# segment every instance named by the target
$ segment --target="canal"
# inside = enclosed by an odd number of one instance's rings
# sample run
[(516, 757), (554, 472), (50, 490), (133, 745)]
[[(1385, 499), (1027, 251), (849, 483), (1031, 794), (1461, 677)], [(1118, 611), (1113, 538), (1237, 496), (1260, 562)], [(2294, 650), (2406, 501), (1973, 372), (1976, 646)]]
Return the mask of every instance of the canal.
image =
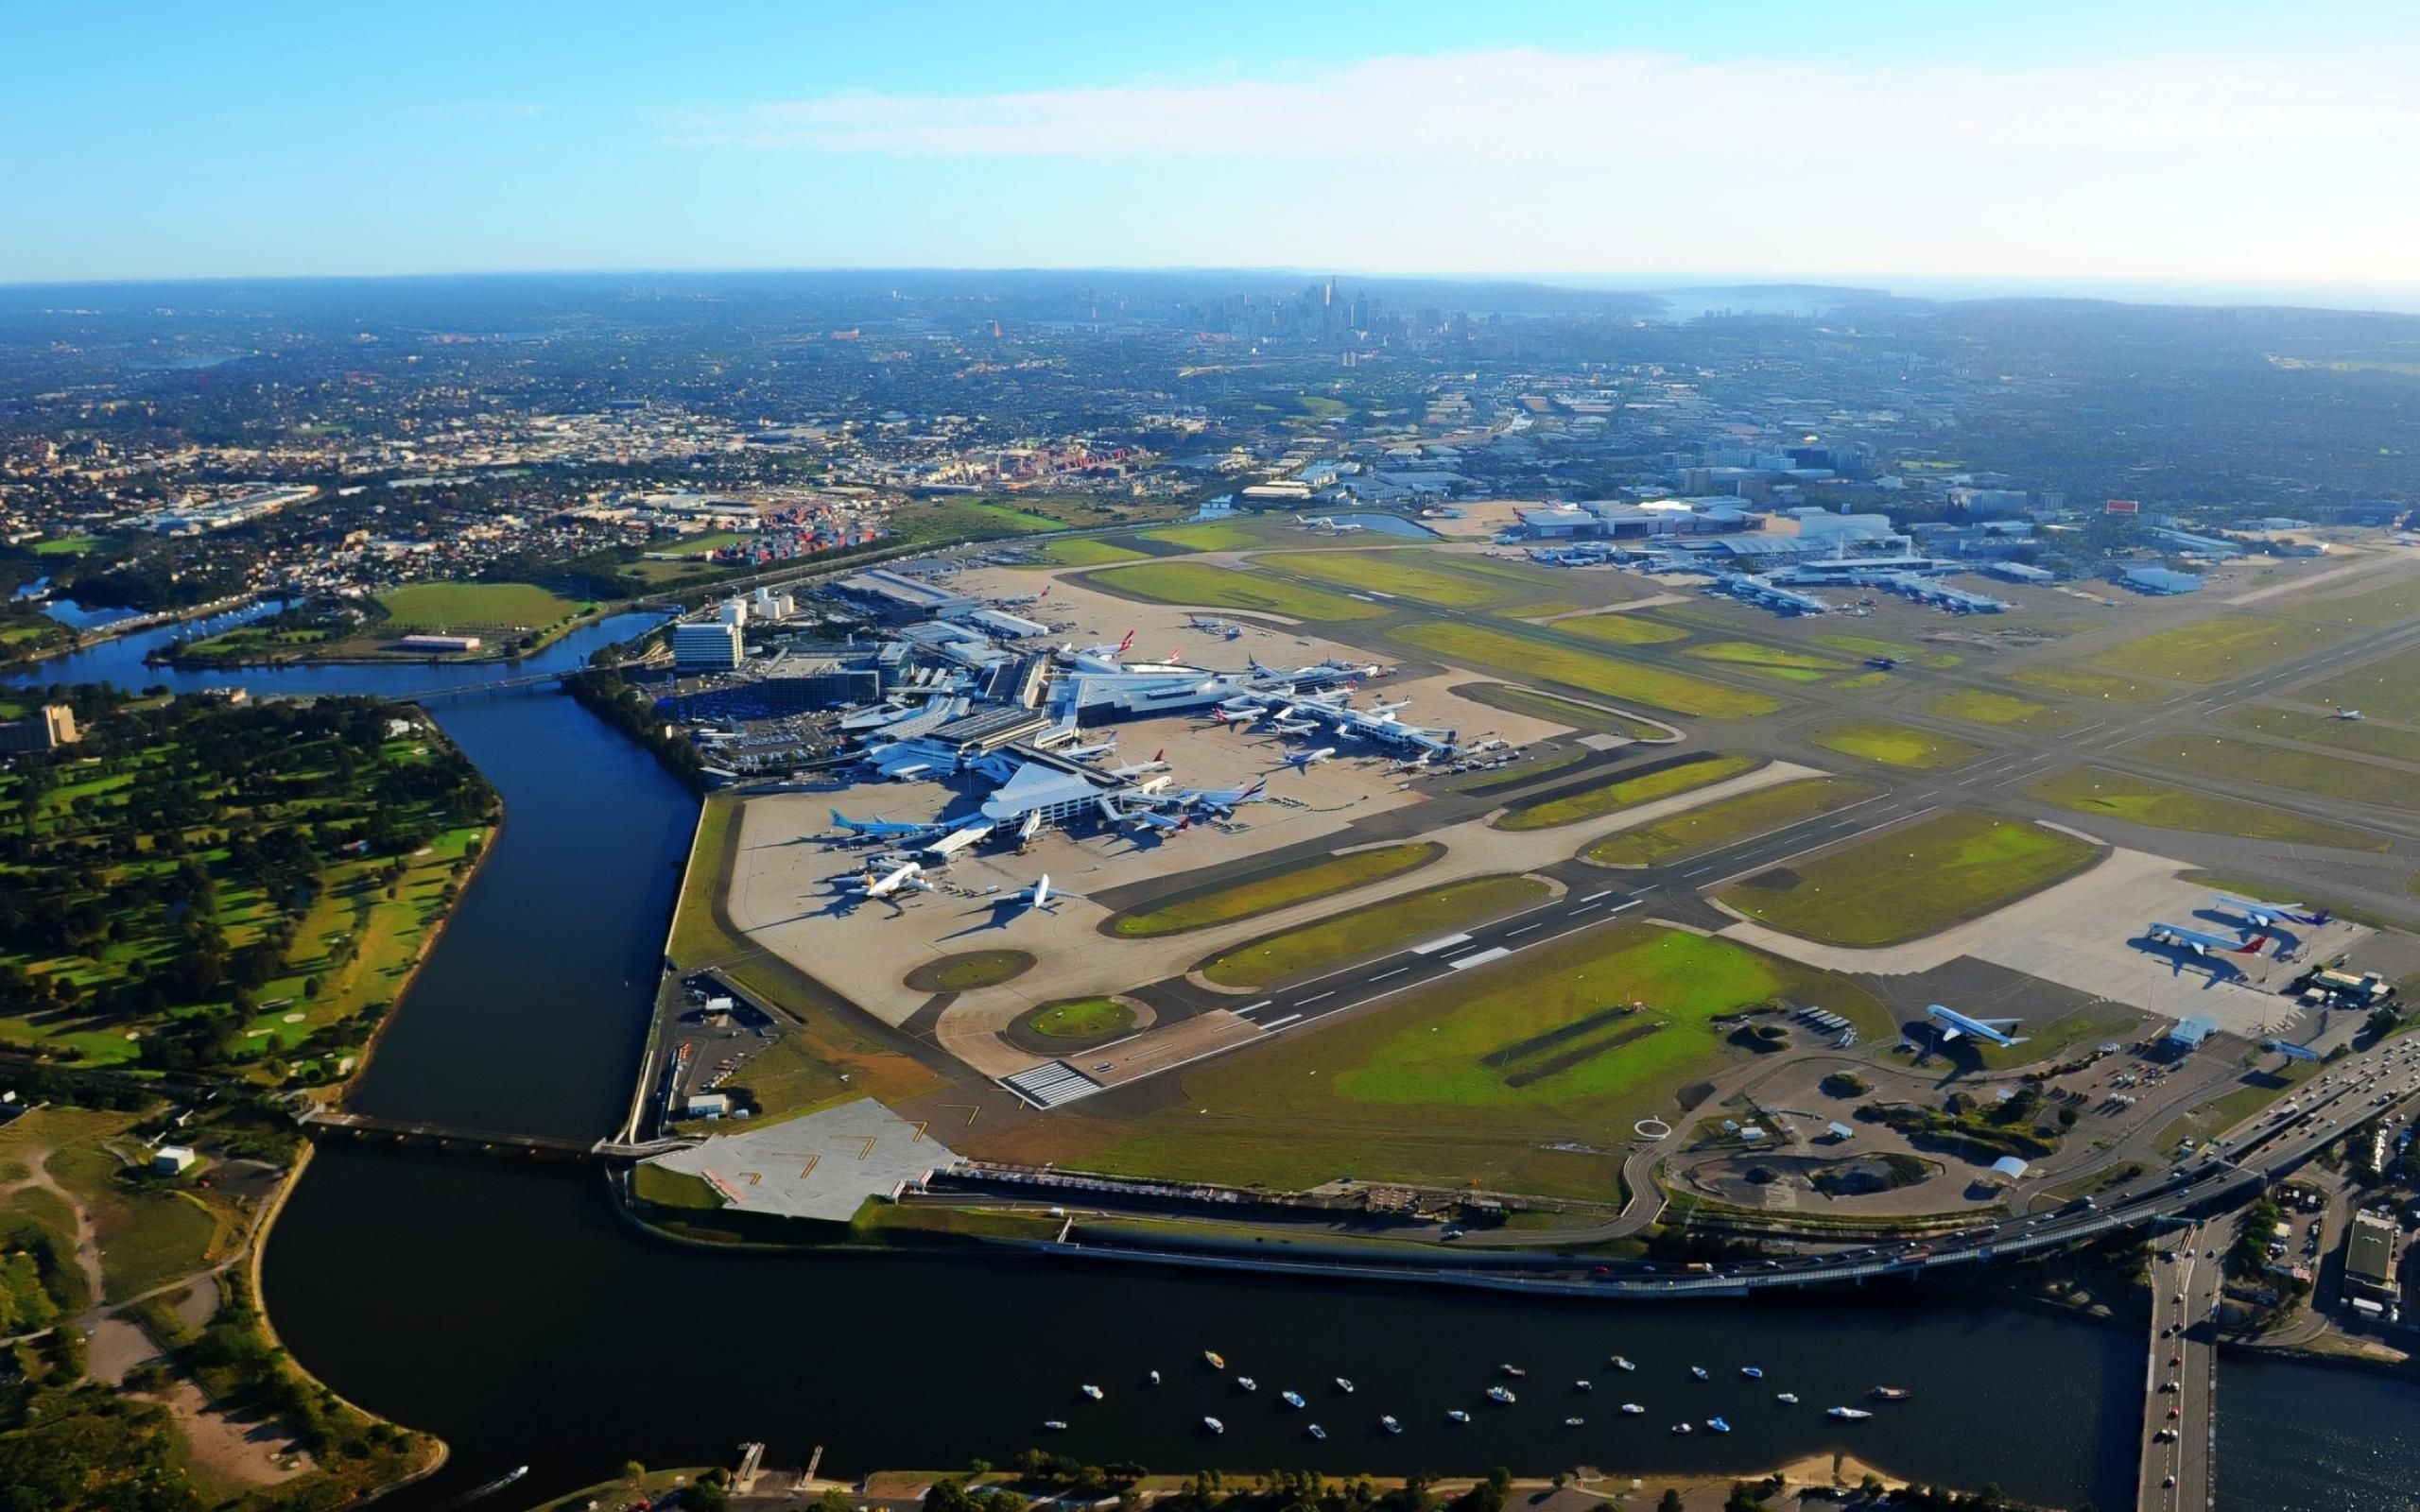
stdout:
[[(648, 1238), (617, 1218), (595, 1172), (366, 1149), (330, 1143), (296, 1190), (266, 1253), (265, 1301), (295, 1358), (353, 1400), (448, 1440), (449, 1468), (386, 1504), (427, 1509), (520, 1463), (532, 1466), (521, 1504), (613, 1474), (626, 1459), (659, 1465), (728, 1461), (742, 1439), (766, 1441), (770, 1463), (797, 1464), (821, 1444), (828, 1472), (1005, 1460), (1032, 1444), (1171, 1471), (1197, 1468), (1473, 1471), (1498, 1463), (1535, 1472), (1584, 1463), (1654, 1473), (1758, 1469), (1839, 1447), (1895, 1472), (2060, 1503), (2126, 1503), (2143, 1376), (2142, 1343), (2131, 1334), (2016, 1310), (1843, 1296), (1651, 1308), (1125, 1267), (1011, 1256), (758, 1255), (706, 1252)], [(619, 1120), (696, 803), (647, 758), (556, 692), (525, 691), (442, 700), (432, 712), (505, 796), (507, 823), (353, 1097), (361, 1110), (548, 1133), (598, 1134)], [(2420, 1462), (2420, 1389), (2307, 1366), (2229, 1363), (2221, 1380), (2222, 1508), (2408, 1508)], [(400, 694), (481, 674), (426, 667), (327, 667), (239, 675), (261, 690)], [(95, 648), (27, 679), (211, 687), (238, 677), (173, 675), (140, 664), (149, 635)], [(646, 622), (633, 618), (584, 630), (524, 668), (570, 665)], [(1860, 1425), (1820, 1416), (1884, 1383), (1915, 1392)], [(1502, 1362), (1526, 1367), (1516, 1406), (1493, 1407), (1480, 1396)], [(1201, 1361), (1207, 1348), (1260, 1382), (1249, 1394)], [(1288, 1387), (1309, 1399), (1300, 1414), (1276, 1400)]]

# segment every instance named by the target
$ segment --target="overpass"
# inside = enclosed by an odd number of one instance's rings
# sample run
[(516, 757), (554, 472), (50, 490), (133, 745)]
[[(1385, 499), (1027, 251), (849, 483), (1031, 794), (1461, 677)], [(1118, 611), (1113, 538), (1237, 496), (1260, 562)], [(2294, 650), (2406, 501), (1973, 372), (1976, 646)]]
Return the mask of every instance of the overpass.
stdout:
[(455, 1149), (488, 1154), (521, 1153), (580, 1160), (637, 1160), (695, 1144), (694, 1139), (668, 1138), (640, 1143), (620, 1142), (608, 1137), (590, 1141), (572, 1137), (482, 1129), (340, 1111), (316, 1107), (299, 1116), (296, 1122), (309, 1134), (348, 1133), (359, 1139), (378, 1138), (389, 1143)]

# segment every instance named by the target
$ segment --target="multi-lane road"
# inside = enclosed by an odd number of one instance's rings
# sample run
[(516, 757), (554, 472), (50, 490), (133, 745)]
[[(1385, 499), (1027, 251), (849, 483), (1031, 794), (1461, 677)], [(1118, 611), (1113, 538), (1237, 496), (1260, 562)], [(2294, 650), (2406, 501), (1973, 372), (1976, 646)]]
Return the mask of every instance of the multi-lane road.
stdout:
[(2158, 1251), (2151, 1280), (2152, 1301), (2144, 1386), (2146, 1404), (2136, 1500), (2136, 1512), (2205, 1512), (2212, 1503), (2215, 1451), (2217, 1367), (2216, 1332), (2222, 1286), (2225, 1243), (2213, 1235), (2232, 1235), (2231, 1224), (2198, 1224), (2184, 1230), (2172, 1246)]

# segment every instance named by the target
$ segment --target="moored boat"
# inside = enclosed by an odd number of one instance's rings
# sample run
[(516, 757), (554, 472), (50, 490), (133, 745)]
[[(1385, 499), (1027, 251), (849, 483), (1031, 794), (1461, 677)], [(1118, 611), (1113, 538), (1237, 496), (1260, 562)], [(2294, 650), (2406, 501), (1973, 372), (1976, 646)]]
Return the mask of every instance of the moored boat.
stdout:
[(1499, 1404), (1513, 1404), (1517, 1400), (1513, 1392), (1501, 1385), (1495, 1385), (1488, 1388), (1485, 1394), (1489, 1400)]
[(1754, 1366), (1745, 1366), (1740, 1368), (1740, 1375), (1745, 1379), (1759, 1380), (1763, 1378), (1764, 1373), (1760, 1367)]
[(1709, 1430), (1717, 1433), (1725, 1434), (1731, 1432), (1731, 1427), (1723, 1418), (1718, 1416), (1707, 1420), (1706, 1426)]
[(1298, 1393), (1289, 1389), (1281, 1392), (1281, 1400), (1290, 1407), (1298, 1409), (1305, 1407), (1305, 1400)]
[(1216, 1351), (1205, 1349), (1202, 1356), (1206, 1363), (1214, 1369), (1223, 1369), (1226, 1363), (1222, 1355)]
[(1777, 1394), (1775, 1399), (1779, 1403), (1794, 1405), (1798, 1403), (1800, 1399), (1795, 1393), (1786, 1391)]
[(1308, 1434), (1316, 1439), (1324, 1440), (1327, 1436), (1326, 1430), (1318, 1423), (1314, 1422), (1308, 1425)]
[(1225, 1431), (1225, 1425), (1218, 1418), (1205, 1416), (1201, 1420), (1203, 1426), (1212, 1433), (1222, 1435)]
[(1391, 1435), (1400, 1435), (1403, 1431), (1401, 1423), (1392, 1414), (1381, 1418), (1380, 1422), (1383, 1429)]
[(1899, 1401), (1909, 1400), (1912, 1395), (1912, 1391), (1907, 1388), (1889, 1386), (1876, 1386), (1872, 1393), (1874, 1400), (1888, 1401)]
[(1472, 1420), (1471, 1416), (1467, 1411), (1460, 1409), (1449, 1409), (1446, 1415), (1449, 1420), (1457, 1423), (1467, 1424)]
[(1617, 1368), (1626, 1372), (1634, 1371), (1636, 1367), (1633, 1362), (1623, 1356), (1617, 1354), (1611, 1357), (1611, 1363)]
[(1080, 1388), (1083, 1395), (1092, 1400), (1104, 1400), (1104, 1393), (1101, 1387), (1093, 1383), (1084, 1383)]
[(1349, 1395), (1356, 1390), (1352, 1380), (1340, 1376), (1335, 1378), (1335, 1383), (1340, 1390)]
[(1621, 1405), (1620, 1411), (1625, 1415), (1643, 1415), (1646, 1409), (1640, 1404), (1633, 1402), (1626, 1402)]
[(1827, 1416), (1836, 1419), (1852, 1420), (1860, 1420), (1872, 1418), (1873, 1414), (1869, 1411), (1844, 1406), (1835, 1406), (1827, 1409)]

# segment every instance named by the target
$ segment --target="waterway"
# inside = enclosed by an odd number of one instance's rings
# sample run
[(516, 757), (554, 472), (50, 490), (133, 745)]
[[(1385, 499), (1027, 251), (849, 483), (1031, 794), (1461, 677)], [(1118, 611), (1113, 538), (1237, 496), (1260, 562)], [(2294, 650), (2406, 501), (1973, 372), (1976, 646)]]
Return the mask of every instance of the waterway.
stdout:
[[(1004, 1460), (1030, 1444), (1153, 1466), (1469, 1471), (1500, 1462), (1531, 1471), (1586, 1462), (1642, 1471), (1751, 1470), (1841, 1447), (1893, 1470), (2058, 1503), (2126, 1503), (2144, 1371), (2139, 1338), (2056, 1317), (1899, 1293), (1650, 1308), (1012, 1257), (709, 1253), (645, 1237), (614, 1215), (596, 1172), (329, 1144), (295, 1192), (266, 1254), (265, 1299), (294, 1356), (343, 1395), (451, 1443), (447, 1470), (385, 1503), (412, 1512), (527, 1462), (526, 1503), (610, 1475), (623, 1463), (723, 1463), (746, 1438), (790, 1465), (822, 1444), (827, 1472)], [(442, 700), (433, 713), (504, 793), (508, 821), (353, 1098), (365, 1110), (549, 1133), (598, 1134), (619, 1119), (695, 802), (650, 762), (558, 693), (523, 691)], [(2228, 1364), (2221, 1372), (2221, 1507), (2386, 1512), (2420, 1483), (2420, 1389), (2309, 1366)], [(392, 694), (494, 676), (493, 669), (375, 666), (184, 675), (141, 664), (157, 632), (94, 648), (31, 679)], [(1917, 1394), (1863, 1424), (1837, 1425), (1819, 1414), (1887, 1382)], [(524, 667), (567, 665), (643, 624), (635, 619), (583, 630)], [(1517, 1406), (1491, 1408), (1480, 1397), (1502, 1361), (1526, 1366)], [(1247, 1395), (1200, 1362), (1207, 1347), (1261, 1383)], [(1311, 1400), (1300, 1415), (1276, 1399), (1288, 1386)], [(1375, 1427), (1392, 1411), (1408, 1426), (1398, 1438)]]

